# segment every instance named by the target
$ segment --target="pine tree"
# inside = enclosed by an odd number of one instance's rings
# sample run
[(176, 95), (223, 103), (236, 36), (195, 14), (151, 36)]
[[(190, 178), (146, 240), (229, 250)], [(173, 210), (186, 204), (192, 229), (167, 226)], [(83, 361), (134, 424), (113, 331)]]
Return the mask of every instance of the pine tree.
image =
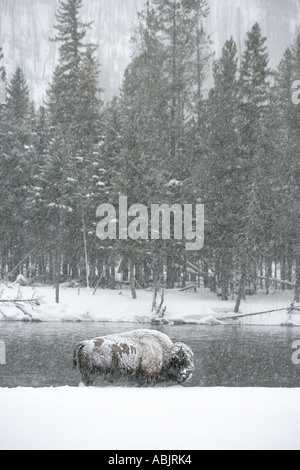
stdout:
[[(102, 149), (103, 163), (101, 170), (104, 175), (105, 173), (106, 185), (106, 197), (113, 195), (114, 187), (114, 183), (120, 179), (121, 155), (121, 150), (122, 146), (121, 139), (122, 138), (121, 131), (121, 109), (120, 99), (115, 96), (109, 104), (105, 107), (103, 118), (103, 132), (104, 136)], [(108, 202), (106, 200), (102, 202)]]
[(300, 197), (299, 142), (299, 132), (300, 112), (299, 107), (293, 104), (291, 96), (293, 82), (299, 79), (300, 73), (300, 36), (298, 35), (293, 45), (287, 49), (277, 71), (275, 85), (276, 101), (280, 122), (280, 126), (278, 126), (278, 131), (280, 138), (281, 162), (279, 173), (278, 183), (280, 202), (280, 211), (278, 214), (278, 221), (279, 227), (277, 239), (280, 251), (281, 267), (281, 275), (284, 280), (293, 281), (292, 274), (295, 270), (295, 299), (298, 303), (300, 299), (300, 260), (299, 231), (299, 219), (300, 215), (298, 210)]
[[(114, 181), (114, 192), (117, 197), (120, 193), (127, 196), (129, 206), (136, 203), (141, 203), (148, 207), (152, 203), (166, 201), (166, 184), (169, 180), (169, 162), (167, 157), (169, 153), (168, 128), (169, 119), (168, 88), (168, 78), (164, 70), (164, 48), (159, 39), (159, 20), (156, 12), (147, 1), (146, 9), (140, 15), (140, 23), (138, 31), (135, 37), (136, 49), (136, 56), (127, 69), (125, 74), (119, 108), (120, 122), (120, 152), (119, 156), (120, 166), (118, 173)], [(122, 242), (119, 250), (124, 261), (123, 266), (129, 261), (132, 281), (134, 270), (138, 281), (141, 285), (145, 285), (151, 265), (156, 265), (156, 260), (163, 258), (158, 243), (151, 243), (144, 241)]]
[(27, 204), (30, 209), (30, 215), (29, 222), (26, 227), (26, 237), (32, 241), (33, 246), (40, 246), (41, 248), (37, 254), (32, 257), (32, 275), (38, 279), (43, 279), (44, 281), (51, 282), (51, 271), (49, 259), (49, 233), (48, 220), (46, 220), (47, 213), (45, 210), (45, 205), (43, 199), (43, 187), (48, 185), (45, 177), (46, 165), (47, 161), (50, 131), (48, 116), (45, 108), (41, 107), (37, 112), (33, 124), (33, 137), (35, 152), (35, 157), (31, 162), (31, 186), (29, 189)]
[(3, 139), (1, 143), (3, 153), (0, 172), (2, 201), (1, 208), (1, 229), (2, 253), (7, 256), (6, 261), (9, 271), (16, 266), (30, 247), (31, 243), (26, 236), (26, 228), (30, 220), (30, 208), (27, 203), (30, 189), (32, 185), (32, 165), (36, 156), (34, 143), (33, 124), (34, 118), (27, 85), (22, 70), (18, 67), (7, 88), (7, 102), (4, 108), (1, 129)]
[[(299, 106), (296, 106), (294, 112), (294, 118), (291, 122), (291, 131), (293, 142), (292, 149), (293, 160), (291, 169), (292, 171), (292, 176), (293, 210), (293, 220), (292, 225), (294, 229), (295, 239), (295, 295), (294, 297), (296, 302), (300, 303), (300, 174), (299, 151), (299, 145), (300, 141), (299, 137), (300, 123), (300, 110)], [(294, 59), (294, 69), (297, 80), (300, 76), (300, 33), (296, 39), (293, 49)]]
[(163, 38), (165, 71), (169, 85), (167, 98), (170, 106), (169, 127), (169, 156), (171, 179), (177, 178), (180, 171), (182, 154), (184, 150), (184, 125), (187, 114), (193, 106), (194, 98), (191, 94), (191, 90), (197, 90), (198, 100), (201, 93), (201, 87), (203, 79), (203, 72), (207, 60), (202, 56), (208, 42), (201, 26), (201, 19), (208, 14), (208, 10), (206, 0), (181, 1), (175, 0), (153, 0), (158, 19), (157, 23), (161, 34)]
[(221, 58), (214, 63), (214, 88), (210, 91), (208, 111), (208, 137), (210, 150), (204, 161), (202, 168), (202, 187), (207, 214), (206, 231), (207, 248), (210, 252), (210, 262), (214, 261), (214, 272), (218, 268), (217, 272), (223, 300), (228, 300), (230, 286), (233, 280), (235, 252), (235, 234), (238, 228), (238, 220), (240, 197), (239, 198), (241, 173), (239, 169), (240, 165), (240, 141), (236, 122), (238, 111), (238, 70), (237, 47), (232, 38), (224, 44)]
[[(104, 203), (118, 204), (118, 194), (122, 170), (122, 139), (121, 106), (119, 98), (115, 97), (108, 103), (103, 113), (103, 144), (101, 147), (101, 164), (98, 165), (98, 171), (100, 178), (97, 184), (99, 188), (97, 195), (97, 205)], [(118, 251), (119, 243), (112, 240), (108, 240), (101, 242), (98, 239), (94, 251), (94, 256), (97, 261), (99, 279), (102, 283), (114, 290), (115, 284), (115, 269), (118, 258), (122, 256)], [(126, 259), (121, 264), (123, 267), (123, 275), (124, 281), (128, 281), (128, 271), (126, 277)]]
[[(0, 51), (0, 101), (1, 99), (0, 107), (0, 143), (1, 165), (5, 157), (5, 142), (7, 135), (6, 136), (7, 129), (6, 116), (6, 112), (4, 103), (5, 99), (5, 91), (4, 84), (5, 72), (3, 64), (3, 52), (1, 46)], [(5, 263), (5, 238), (3, 238), (4, 234), (4, 227), (2, 223), (0, 227), (1, 232), (0, 253), (1, 264), (0, 267), (1, 270), (0, 275), (2, 275), (3, 270)], [(1, 175), (2, 177), (2, 173), (0, 169)]]
[(55, 71), (51, 87), (49, 91), (49, 105), (52, 119), (56, 122), (68, 127), (72, 121), (75, 112), (74, 103), (74, 95), (77, 89), (79, 82), (79, 73), (82, 56), (86, 48), (84, 41), (86, 34), (86, 30), (92, 23), (83, 23), (80, 19), (80, 11), (83, 4), (83, 0), (60, 0), (59, 7), (56, 16), (56, 23), (54, 27), (57, 33), (51, 40), (59, 43), (59, 63)]
[(6, 74), (3, 62), (4, 60), (4, 56), (2, 47), (0, 47), (0, 76), (1, 80), (5, 81), (6, 75)]
[[(158, 119), (154, 125), (159, 133), (156, 141), (163, 150), (163, 156), (159, 152), (155, 168), (161, 167), (161, 184), (158, 192), (160, 199), (170, 204), (177, 203), (192, 203), (196, 200), (192, 184), (195, 173), (192, 160), (187, 149), (189, 140), (186, 132), (188, 119), (195, 111), (195, 102), (199, 99), (207, 57), (204, 52), (207, 46), (207, 41), (201, 25), (201, 19), (207, 14), (206, 1), (169, 1), (153, 0), (151, 9), (147, 3), (147, 9), (144, 13), (144, 33), (143, 37), (144, 55), (150, 67), (146, 68), (149, 77), (146, 83), (152, 83), (149, 88), (156, 89), (159, 100), (153, 98), (152, 102), (163, 108), (161, 113), (156, 113)], [(180, 266), (185, 264), (186, 258), (182, 248), (178, 243), (169, 242), (165, 247), (165, 262), (167, 266), (167, 286), (173, 288), (180, 275)], [(163, 83), (157, 87), (161, 82), (155, 78), (154, 73), (161, 77)], [(155, 117), (152, 106), (150, 116)], [(160, 253), (158, 257), (159, 263), (162, 257)], [(157, 149), (154, 143), (153, 149)]]
[[(144, 71), (142, 58), (139, 55), (127, 69), (122, 89), (122, 94), (120, 103), (121, 119), (121, 139), (120, 168), (114, 183), (114, 187), (115, 203), (119, 194), (127, 196), (129, 207), (135, 204), (143, 204), (147, 206), (153, 194), (153, 188), (156, 183), (155, 178), (156, 172), (151, 173), (151, 166), (154, 162), (151, 150), (151, 143), (153, 138), (151, 122), (151, 117), (148, 123), (148, 129), (146, 130), (147, 105), (144, 99), (145, 97), (147, 101), (149, 90), (147, 86), (143, 89), (143, 75)], [(143, 256), (144, 250), (147, 250), (147, 242), (139, 241), (123, 240), (118, 250), (122, 257), (129, 260), (130, 268), (130, 274), (133, 298), (136, 298), (135, 290), (134, 273), (135, 268), (138, 264), (140, 256)]]
[(264, 214), (261, 203), (264, 199), (266, 188), (262, 163), (266, 157), (265, 147), (261, 144), (265, 138), (264, 134), (270, 96), (270, 82), (271, 72), (266, 44), (266, 38), (262, 37), (259, 25), (255, 24), (248, 34), (245, 51), (242, 58), (239, 83), (240, 87), (240, 98), (241, 102), (239, 119), (242, 144), (242, 175), (241, 184), (243, 188), (243, 194), (241, 195), (242, 209), (239, 214), (240, 220), (239, 230), (236, 235), (241, 276), (239, 292), (235, 311), (239, 310), (240, 303), (245, 294), (245, 288), (251, 274), (253, 266), (258, 259), (258, 250), (264, 239)]
[(4, 104), (5, 102), (5, 96), (6, 92), (5, 88), (6, 76), (5, 69), (3, 63), (3, 57), (4, 59), (2, 47), (0, 47), (0, 106)]
[[(86, 179), (84, 175), (87, 171), (85, 164), (79, 169), (84, 147), (87, 143), (92, 130), (88, 130), (88, 117), (83, 115), (87, 109), (86, 96), (83, 92), (84, 86), (90, 87), (95, 78), (95, 71), (92, 76), (87, 78), (87, 68), (90, 72), (94, 64), (92, 56), (92, 45), (84, 58), (87, 47), (84, 43), (87, 28), (91, 25), (80, 21), (80, 10), (82, 6), (82, 0), (61, 0), (57, 14), (55, 28), (57, 32), (53, 40), (60, 43), (59, 52), (59, 62), (56, 68), (48, 95), (48, 105), (51, 130), (48, 153), (49, 159), (44, 177), (54, 183), (51, 188), (45, 187), (45, 194), (44, 198), (50, 219), (56, 218), (56, 236), (53, 237), (55, 249), (55, 268), (56, 300), (59, 301), (59, 284), (61, 272), (67, 278), (71, 264), (72, 276), (78, 274), (80, 270), (80, 263), (74, 261), (78, 258), (78, 245), (73, 246), (65, 240), (78, 236), (78, 232), (82, 234), (82, 218), (83, 204), (77, 205), (81, 192), (80, 184), (83, 179), (86, 185)], [(94, 94), (94, 89), (88, 89), (87, 93)], [(83, 76), (88, 82), (83, 86)], [(81, 267), (81, 273), (85, 272), (85, 266)], [(89, 102), (89, 112), (93, 107)], [(76, 206), (81, 216), (75, 211)], [(93, 128), (98, 125), (95, 121)], [(96, 118), (94, 113), (91, 118)], [(95, 143), (97, 138), (93, 136)], [(87, 153), (91, 152), (89, 147)]]
[(2, 64), (3, 58), (3, 49), (4, 48), (0, 47), (0, 54), (1, 68), (1, 73), (4, 69), (4, 68)]
[(100, 98), (101, 90), (98, 85), (98, 65), (96, 60), (93, 55), (93, 49), (89, 47), (83, 57), (79, 73), (79, 81), (74, 98), (75, 110), (73, 127), (74, 139), (76, 150), (75, 158), (77, 162), (76, 167), (76, 199), (77, 197), (76, 208), (77, 226), (82, 228), (83, 237), (74, 230), (74, 249), (76, 245), (76, 240), (84, 240), (79, 246), (84, 246), (85, 256), (85, 266), (84, 270), (87, 285), (89, 286), (89, 266), (88, 253), (91, 248), (91, 243), (87, 243), (90, 238), (95, 241), (95, 237), (88, 237), (87, 234), (94, 232), (95, 212), (102, 199), (102, 194), (105, 187), (102, 171), (102, 162), (100, 161), (103, 128), (101, 111), (103, 103)]

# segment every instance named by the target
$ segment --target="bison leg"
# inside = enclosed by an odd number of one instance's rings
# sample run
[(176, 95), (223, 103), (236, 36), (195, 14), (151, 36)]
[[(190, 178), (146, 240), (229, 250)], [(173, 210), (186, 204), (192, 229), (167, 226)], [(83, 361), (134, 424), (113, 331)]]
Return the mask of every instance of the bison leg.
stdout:
[(87, 387), (93, 386), (96, 377), (89, 371), (85, 370), (83, 371), (81, 371), (82, 381), (83, 384)]

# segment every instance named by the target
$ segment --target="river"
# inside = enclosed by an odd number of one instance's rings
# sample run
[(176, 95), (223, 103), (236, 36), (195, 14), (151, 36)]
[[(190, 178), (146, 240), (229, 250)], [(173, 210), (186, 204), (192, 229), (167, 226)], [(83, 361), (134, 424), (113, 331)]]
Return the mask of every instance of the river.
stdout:
[[(294, 365), (292, 359), (293, 350), (292, 345), (295, 340), (300, 340), (300, 328), (240, 326), (205, 326), (185, 325), (183, 326), (164, 326), (156, 328), (169, 335), (174, 342), (180, 341), (189, 345), (195, 353), (195, 370), (192, 380), (185, 386), (196, 387), (300, 387), (300, 365)], [(72, 369), (73, 350), (76, 343), (82, 340), (139, 328), (154, 328), (148, 325), (121, 323), (8, 323), (0, 322), (0, 339), (6, 345), (6, 365), (0, 365), (0, 387), (41, 387), (78, 386), (80, 379), (79, 371)], [(105, 386), (99, 379), (96, 385)]]

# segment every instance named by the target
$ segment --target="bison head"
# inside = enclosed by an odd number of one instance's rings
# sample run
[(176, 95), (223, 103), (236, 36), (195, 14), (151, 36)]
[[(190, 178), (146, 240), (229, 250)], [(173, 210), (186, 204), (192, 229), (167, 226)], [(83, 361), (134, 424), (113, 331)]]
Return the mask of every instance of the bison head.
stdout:
[(188, 346), (183, 343), (175, 343), (174, 347), (171, 354), (171, 358), (169, 371), (169, 375), (172, 380), (176, 381), (180, 384), (182, 384), (190, 379), (192, 375), (194, 368), (194, 355), (192, 351)]

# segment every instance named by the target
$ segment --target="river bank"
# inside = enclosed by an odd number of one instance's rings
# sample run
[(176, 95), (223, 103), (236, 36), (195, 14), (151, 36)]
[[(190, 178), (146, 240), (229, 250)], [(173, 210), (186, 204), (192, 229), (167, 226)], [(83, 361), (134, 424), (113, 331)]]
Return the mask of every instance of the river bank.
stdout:
[[(107, 290), (99, 289), (94, 296), (92, 289), (62, 287), (60, 294), (60, 303), (56, 305), (54, 288), (51, 286), (21, 287), (17, 284), (1, 285), (0, 321), (77, 321), (150, 323), (153, 315), (151, 311), (152, 301), (152, 291), (139, 290), (137, 300), (132, 300), (129, 290)], [(166, 308), (165, 320), (170, 323), (181, 324), (218, 324), (227, 323), (226, 318), (233, 316), (235, 300), (224, 301), (204, 288), (200, 288), (197, 292), (173, 290), (166, 291), (164, 304)], [(285, 310), (237, 319), (242, 325), (283, 325), (300, 326), (300, 312), (296, 312), (290, 317), (287, 310), (293, 300), (293, 292), (289, 291), (285, 292), (278, 291), (269, 295), (261, 293), (255, 296), (247, 297), (247, 301), (241, 304), (240, 314), (248, 314), (283, 309)], [(38, 299), (40, 306), (34, 306), (22, 304), (3, 303), (3, 300), (14, 300), (21, 299), (25, 300)]]

